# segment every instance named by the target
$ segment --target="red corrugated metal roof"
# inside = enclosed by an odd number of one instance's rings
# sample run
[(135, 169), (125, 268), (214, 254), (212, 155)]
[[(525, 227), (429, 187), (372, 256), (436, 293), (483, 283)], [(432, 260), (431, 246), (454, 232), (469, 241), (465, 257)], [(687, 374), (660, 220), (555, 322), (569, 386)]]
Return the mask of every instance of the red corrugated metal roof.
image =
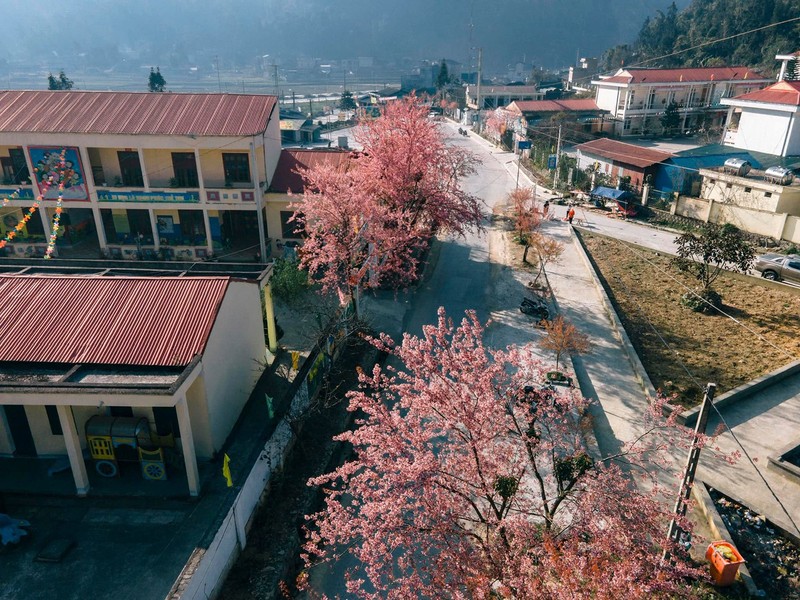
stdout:
[(600, 80), (593, 83), (668, 83), (691, 82), (728, 81), (755, 80), (770, 80), (759, 73), (744, 66), (735, 66), (732, 67), (680, 68), (676, 69), (650, 69), (638, 68), (620, 69), (614, 76)]
[(794, 106), (800, 106), (800, 81), (786, 81), (785, 80), (777, 83), (764, 89), (735, 97), (736, 100), (742, 100), (765, 103), (778, 104), (784, 104)]
[(638, 167), (643, 168), (659, 163), (673, 156), (672, 154), (604, 138), (600, 138), (577, 146), (581, 152), (607, 158), (619, 163), (623, 163)]
[(95, 364), (138, 366), (186, 366), (194, 356), (203, 352), (230, 280), (230, 277), (178, 277), (24, 276), (0, 275), (0, 360), (40, 363)]
[(320, 164), (328, 164), (339, 168), (347, 165), (353, 156), (350, 152), (333, 149), (315, 149), (295, 150), (283, 149), (281, 153), (270, 187), (269, 191), (279, 193), (302, 193), (304, 189), (304, 183), (302, 177), (298, 174), (297, 169), (308, 169)]
[(513, 104), (523, 112), (555, 112), (586, 111), (601, 111), (594, 99), (566, 99), (564, 100), (548, 100), (526, 101), (515, 101)]
[(75, 91), (2, 91), (0, 95), (0, 132), (49, 133), (81, 133), (147, 135), (247, 136), (265, 132), (276, 103), (276, 96), (235, 94), (188, 94)]

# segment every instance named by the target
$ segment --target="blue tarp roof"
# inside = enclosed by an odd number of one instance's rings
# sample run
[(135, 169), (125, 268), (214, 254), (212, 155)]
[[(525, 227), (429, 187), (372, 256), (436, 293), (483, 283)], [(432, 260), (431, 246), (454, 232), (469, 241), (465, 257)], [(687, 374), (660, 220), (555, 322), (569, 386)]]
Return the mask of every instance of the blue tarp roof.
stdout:
[(607, 187), (601, 186), (596, 186), (591, 192), (591, 196), (597, 196), (614, 200), (626, 200), (632, 198), (634, 195), (627, 191)]

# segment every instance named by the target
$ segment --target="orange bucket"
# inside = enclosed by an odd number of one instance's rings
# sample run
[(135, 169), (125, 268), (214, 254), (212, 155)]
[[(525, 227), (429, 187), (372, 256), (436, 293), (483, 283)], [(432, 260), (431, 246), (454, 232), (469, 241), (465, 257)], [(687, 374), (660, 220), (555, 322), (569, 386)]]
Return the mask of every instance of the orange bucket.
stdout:
[(734, 583), (740, 565), (745, 562), (743, 558), (736, 548), (730, 543), (723, 541), (715, 541), (710, 544), (705, 554), (706, 559), (709, 560), (712, 578), (716, 586), (729, 586)]

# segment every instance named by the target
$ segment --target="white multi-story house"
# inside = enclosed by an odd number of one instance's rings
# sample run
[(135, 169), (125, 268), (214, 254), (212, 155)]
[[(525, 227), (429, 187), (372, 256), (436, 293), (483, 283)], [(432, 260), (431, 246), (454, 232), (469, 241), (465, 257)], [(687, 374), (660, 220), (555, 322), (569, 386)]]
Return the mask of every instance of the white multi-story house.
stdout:
[[(480, 94), (481, 110), (486, 109), (492, 109), (505, 107), (516, 101), (524, 101), (541, 100), (546, 95), (535, 86), (507, 86), (481, 85)], [(478, 110), (478, 85), (468, 85), (466, 88), (466, 107), (473, 110)]]
[(660, 120), (666, 109), (673, 102), (677, 105), (680, 118), (680, 131), (685, 132), (699, 127), (710, 128), (722, 126), (726, 112), (721, 100), (761, 89), (774, 80), (744, 66), (731, 67), (686, 68), (668, 69), (622, 68), (612, 76), (591, 81), (596, 90), (596, 104), (602, 109), (608, 110), (615, 123), (615, 134), (620, 136), (658, 134), (663, 130)]
[(267, 95), (142, 93), (75, 91), (0, 91), (0, 165), (3, 169), (0, 196), (6, 205), (0, 223), (0, 240), (13, 231), (19, 231), (4, 250), (14, 256), (43, 256), (56, 208), (57, 189), (49, 189), (39, 210), (26, 222), (24, 218), (38, 195), (45, 191), (42, 183), (63, 155), (66, 173), (61, 224), (55, 251), (65, 257), (75, 246), (94, 247), (101, 254), (111, 258), (192, 260), (249, 247), (252, 256), (265, 256), (268, 246), (262, 200), (280, 156), (280, 132), (276, 97)]
[(787, 81), (783, 80), (764, 89), (735, 97), (722, 99), (722, 104), (729, 107), (723, 137), (723, 144), (734, 147), (783, 157), (790, 156), (800, 156), (800, 81)]

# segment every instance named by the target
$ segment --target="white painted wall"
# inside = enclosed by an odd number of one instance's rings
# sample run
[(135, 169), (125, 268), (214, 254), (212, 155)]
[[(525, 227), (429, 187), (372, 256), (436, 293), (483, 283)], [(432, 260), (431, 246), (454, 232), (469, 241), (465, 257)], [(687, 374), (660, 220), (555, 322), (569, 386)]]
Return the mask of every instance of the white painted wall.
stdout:
[(599, 108), (610, 111), (613, 116), (616, 116), (619, 95), (621, 91), (620, 88), (612, 87), (602, 87), (598, 86), (597, 88), (595, 101)]
[(219, 310), (203, 356), (203, 366), (209, 418), (214, 451), (219, 450), (230, 432), (264, 368), (265, 344), (261, 314), (260, 292), (257, 283), (231, 280)]
[[(742, 112), (734, 147), (775, 155), (780, 155), (785, 141), (792, 117), (791, 113), (778, 112), (761, 109), (748, 108)], [(800, 132), (797, 132), (797, 143), (800, 144)]]
[(787, 141), (786, 149), (784, 155), (787, 156), (793, 156), (800, 155), (800, 114), (796, 112), (792, 114), (790, 129)]

